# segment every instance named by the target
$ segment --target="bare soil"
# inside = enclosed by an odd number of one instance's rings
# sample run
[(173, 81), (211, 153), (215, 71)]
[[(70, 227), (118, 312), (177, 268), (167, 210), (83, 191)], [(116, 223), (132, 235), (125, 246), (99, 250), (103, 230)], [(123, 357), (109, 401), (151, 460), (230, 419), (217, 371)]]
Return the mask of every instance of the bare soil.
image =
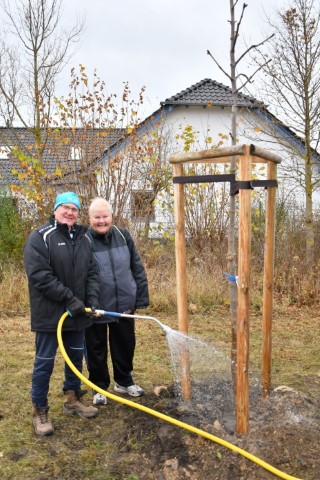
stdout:
[[(176, 419), (200, 429), (241, 448), (285, 474), (282, 478), (297, 478), (312, 480), (320, 480), (320, 457), (319, 453), (320, 437), (320, 378), (309, 377), (308, 380), (314, 395), (308, 396), (284, 386), (275, 389), (269, 397), (264, 399), (254, 394), (250, 406), (250, 430), (248, 435), (240, 436), (235, 433), (235, 426), (232, 415), (217, 419), (213, 413), (209, 422), (210, 406), (203, 404), (184, 404), (173, 398), (160, 399), (155, 403), (155, 398), (143, 397), (140, 402)], [(122, 416), (124, 407), (110, 406), (100, 408), (102, 418), (110, 421), (108, 410), (112, 409), (111, 421), (117, 426), (106, 436), (105, 441), (117, 444), (118, 453), (106, 470), (107, 478), (117, 479), (166, 480), (199, 479), (214, 480), (265, 480), (278, 477), (266, 469), (231, 450), (212, 441), (141, 412), (129, 411), (125, 421), (117, 422), (117, 412)]]
[[(64, 479), (73, 477), (82, 479), (137, 480), (267, 480), (280, 477), (257, 464), (262, 460), (284, 474), (279, 478), (313, 480), (320, 480), (320, 457), (319, 453), (320, 437), (320, 378), (309, 378), (304, 380), (310, 382), (311, 395), (306, 395), (284, 386), (277, 387), (268, 398), (262, 399), (257, 391), (251, 394), (250, 409), (250, 430), (248, 435), (242, 436), (235, 433), (235, 423), (231, 412), (224, 411), (220, 418), (214, 418), (222, 411), (204, 403), (184, 403), (178, 400), (170, 389), (163, 391), (164, 398), (149, 394), (135, 401), (232, 444), (253, 455), (257, 463), (220, 444), (138, 410), (110, 401), (107, 406), (100, 406), (100, 416), (90, 422), (86, 440), (101, 446), (94, 451), (97, 468), (90, 476), (82, 470), (85, 464), (75, 461), (73, 470), (68, 467), (68, 476), (56, 469), (53, 478)], [(65, 422), (55, 425), (56, 429), (54, 437), (37, 440), (55, 458), (61, 447), (61, 440), (68, 431), (67, 447), (71, 455), (78, 457), (80, 429), (84, 428), (83, 420), (72, 419), (74, 423), (70, 436), (70, 427)], [(48, 478), (42, 475), (32, 477), (37, 480)], [(112, 445), (113, 453), (108, 450), (108, 445)]]

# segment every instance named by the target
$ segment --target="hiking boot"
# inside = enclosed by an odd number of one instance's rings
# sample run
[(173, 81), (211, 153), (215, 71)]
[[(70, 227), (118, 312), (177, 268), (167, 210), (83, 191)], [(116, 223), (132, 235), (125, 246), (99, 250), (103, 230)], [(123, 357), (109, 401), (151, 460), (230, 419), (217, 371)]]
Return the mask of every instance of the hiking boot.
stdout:
[(135, 384), (127, 387), (119, 385), (120, 384), (115, 383), (114, 390), (115, 392), (129, 394), (130, 396), (137, 397), (141, 396), (144, 394), (144, 390), (139, 386)]
[(49, 436), (53, 434), (54, 430), (53, 426), (48, 416), (49, 407), (39, 408), (35, 405), (33, 405), (33, 424), (35, 432), (36, 435), (41, 436)]
[(107, 403), (107, 397), (105, 395), (98, 393), (96, 393), (93, 397), (93, 404), (96, 405), (106, 405)]
[(63, 414), (70, 415), (77, 414), (82, 417), (86, 418), (90, 418), (94, 417), (98, 414), (99, 410), (93, 406), (89, 405), (84, 401), (82, 397), (84, 393), (80, 392), (76, 392), (72, 390), (65, 391), (65, 397), (66, 401), (64, 402), (63, 409)]

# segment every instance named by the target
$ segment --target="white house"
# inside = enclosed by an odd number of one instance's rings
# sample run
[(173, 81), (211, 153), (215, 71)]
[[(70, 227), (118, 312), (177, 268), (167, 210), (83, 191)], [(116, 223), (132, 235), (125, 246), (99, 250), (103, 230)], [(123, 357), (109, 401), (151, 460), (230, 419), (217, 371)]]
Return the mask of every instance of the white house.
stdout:
[[(228, 146), (232, 145), (231, 130), (231, 115), (232, 93), (230, 88), (210, 79), (205, 79), (161, 102), (160, 108), (136, 127), (136, 135), (119, 140), (111, 149), (106, 151), (102, 159), (102, 167), (106, 170), (120, 151), (132, 166), (135, 161), (134, 155), (129, 148), (132, 140), (142, 146), (153, 135), (163, 140), (159, 144), (159, 154), (163, 158), (158, 162), (160, 174), (167, 172), (162, 169), (170, 154), (180, 152), (186, 149), (201, 150), (219, 146)], [(304, 143), (289, 128), (272, 115), (261, 101), (240, 93), (237, 98), (237, 143), (242, 144), (254, 144), (278, 154), (283, 160), (278, 169), (279, 188), (288, 197), (292, 188), (294, 188), (294, 198), (300, 197), (300, 202), (304, 201), (303, 187), (299, 189), (301, 176), (297, 173), (303, 162), (301, 158), (304, 151)], [(142, 203), (156, 199), (151, 176), (146, 167), (144, 174), (130, 177), (131, 198), (127, 200), (126, 215), (133, 222)], [(172, 222), (172, 217), (164, 207), (164, 192), (157, 192), (157, 198), (150, 225), (155, 228), (161, 223), (167, 226)], [(102, 192), (113, 200), (113, 190), (103, 190), (103, 174), (100, 178)], [(260, 165), (256, 172), (258, 178), (264, 178), (264, 168)], [(320, 155), (314, 152), (315, 163), (319, 165)], [(123, 176), (122, 181), (124, 187), (129, 186)], [(135, 169), (140, 170), (142, 165), (137, 163)]]
[[(194, 150), (231, 145), (231, 113), (232, 97), (230, 88), (211, 79), (204, 79), (160, 103), (160, 108), (138, 125), (133, 126), (133, 130), (113, 129), (108, 132), (91, 132), (94, 136), (98, 135), (100, 155), (93, 146), (97, 143), (88, 137), (88, 131), (84, 136), (80, 131), (67, 133), (65, 129), (60, 132), (58, 137), (59, 151), (54, 145), (56, 135), (49, 135), (50, 141), (44, 157), (53, 173), (59, 168), (65, 175), (59, 176), (55, 184), (60, 190), (70, 186), (70, 170), (74, 173), (78, 167), (82, 174), (72, 185), (81, 195), (85, 195), (81, 179), (88, 163), (92, 172), (97, 175), (101, 193), (109, 198), (121, 218), (125, 217), (131, 223), (136, 224), (146, 219), (143, 212), (147, 210), (149, 222), (154, 229), (161, 224), (167, 227), (172, 223), (172, 215), (168, 207), (172, 180), (172, 171), (168, 161), (168, 156), (186, 149)], [(303, 178), (297, 172), (302, 163), (301, 156), (304, 151), (304, 143), (289, 128), (272, 115), (261, 101), (246, 95), (239, 93), (237, 97), (237, 142), (241, 144), (249, 144), (253, 143), (280, 155), (283, 159), (278, 171), (279, 191), (285, 189), (287, 197), (290, 193), (290, 188), (294, 189), (294, 197), (303, 202), (303, 188), (299, 188), (299, 182), (303, 183)], [(24, 129), (14, 129), (14, 139), (12, 130), (4, 127), (0, 129), (0, 160), (1, 164), (0, 187), (4, 188), (21, 181), (17, 175), (12, 175), (12, 166), (17, 164), (8, 153), (8, 145), (11, 149), (19, 136), (19, 141), (29, 153), (32, 142), (29, 132)], [(315, 164), (319, 165), (320, 155), (314, 151)], [(92, 167), (92, 161), (99, 156), (98, 167)], [(84, 167), (81, 163), (80, 152), (85, 152)], [(264, 172), (261, 170), (256, 173), (263, 178)], [(67, 141), (60, 139), (61, 135), (67, 136)], [(208, 199), (214, 195), (207, 195)]]

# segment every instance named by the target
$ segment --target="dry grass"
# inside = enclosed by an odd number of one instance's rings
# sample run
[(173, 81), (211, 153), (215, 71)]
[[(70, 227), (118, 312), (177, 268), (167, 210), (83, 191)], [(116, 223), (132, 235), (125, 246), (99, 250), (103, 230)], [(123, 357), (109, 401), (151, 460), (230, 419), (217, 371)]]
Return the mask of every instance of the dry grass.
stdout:
[(1, 315), (14, 316), (18, 316), (26, 314), (29, 310), (29, 302), (27, 281), (25, 272), (22, 267), (14, 264), (8, 264), (1, 273), (0, 286), (1, 291), (0, 300)]
[[(135, 410), (111, 401), (101, 412), (98, 418), (91, 421), (63, 416), (61, 387), (63, 371), (63, 359), (58, 351), (50, 392), (50, 413), (56, 430), (53, 437), (43, 439), (34, 437), (31, 419), (30, 384), (34, 353), (34, 336), (29, 329), (27, 285), (24, 271), (11, 268), (3, 273), (1, 288), (0, 339), (0, 478), (14, 480), (27, 479), (40, 480), (51, 478), (62, 480), (73, 478), (103, 480), (139, 480), (138, 472), (121, 474), (116, 460), (130, 442), (130, 454), (139, 453), (139, 442), (135, 437), (117, 438), (117, 433), (128, 417), (137, 415)], [(312, 395), (312, 385), (320, 382), (319, 357), (320, 327), (317, 308), (288, 306), (276, 301), (274, 310), (273, 329), (272, 386), (285, 384)], [(218, 263), (206, 262), (196, 257), (188, 259), (189, 333), (230, 352), (231, 327), (228, 300), (229, 286)], [(137, 340), (134, 374), (137, 382), (144, 386), (147, 394), (140, 401), (157, 410), (162, 408), (161, 402), (153, 393), (155, 385), (170, 385), (173, 380), (170, 355), (168, 349), (166, 339), (158, 325), (151, 321), (136, 320)], [(171, 328), (177, 328), (175, 267), (173, 257), (167, 256), (148, 258), (148, 269), (152, 304), (149, 309), (139, 313), (154, 316)], [(261, 293), (258, 280), (252, 290), (252, 312), (250, 322), (250, 367), (252, 374), (259, 378), (261, 369)]]
[[(135, 437), (113, 439), (120, 426), (125, 424), (127, 418), (138, 414), (133, 409), (110, 401), (107, 407), (101, 407), (101, 416), (91, 421), (63, 416), (61, 386), (64, 360), (58, 352), (49, 398), (51, 408), (50, 413), (56, 430), (53, 437), (43, 439), (34, 437), (31, 420), (30, 385), (34, 351), (34, 335), (29, 331), (29, 318), (2, 316), (0, 320), (0, 383), (0, 478), (18, 480), (22, 478), (37, 480), (52, 478), (64, 480), (68, 478), (122, 480), (138, 480), (138, 474), (113, 474), (115, 460), (129, 441), (131, 455), (139, 451), (139, 442)], [(310, 393), (310, 382), (305, 382), (306, 378), (314, 378), (314, 382), (320, 382), (319, 359), (319, 321), (317, 311), (293, 309), (284, 311), (276, 308), (274, 317), (273, 340), (273, 361), (272, 378), (273, 386), (285, 384)], [(137, 342), (134, 373), (136, 381), (145, 387), (146, 394), (141, 401), (146, 402), (156, 410), (161, 409), (161, 403), (153, 393), (155, 385), (170, 385), (173, 381), (169, 354), (165, 337), (157, 324), (147, 320), (136, 320)], [(190, 333), (228, 351), (230, 346), (230, 331), (228, 307), (220, 306), (210, 311), (190, 311), (189, 316)], [(254, 314), (251, 319), (250, 350), (250, 365), (254, 374), (259, 376), (261, 364), (261, 324), (260, 315)], [(176, 315), (150, 309), (139, 313), (154, 316), (167, 325), (176, 328)]]

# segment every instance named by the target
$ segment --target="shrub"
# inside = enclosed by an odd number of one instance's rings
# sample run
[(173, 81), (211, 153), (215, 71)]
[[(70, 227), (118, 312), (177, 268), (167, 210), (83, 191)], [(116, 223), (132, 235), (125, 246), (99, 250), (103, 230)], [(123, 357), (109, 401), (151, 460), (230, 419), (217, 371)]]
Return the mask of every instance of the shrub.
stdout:
[(23, 256), (23, 247), (25, 239), (25, 223), (19, 214), (11, 196), (1, 196), (0, 213), (0, 262), (2, 266), (8, 262), (21, 263)]

